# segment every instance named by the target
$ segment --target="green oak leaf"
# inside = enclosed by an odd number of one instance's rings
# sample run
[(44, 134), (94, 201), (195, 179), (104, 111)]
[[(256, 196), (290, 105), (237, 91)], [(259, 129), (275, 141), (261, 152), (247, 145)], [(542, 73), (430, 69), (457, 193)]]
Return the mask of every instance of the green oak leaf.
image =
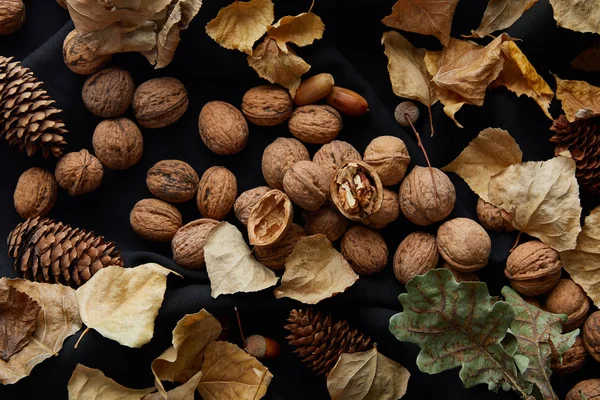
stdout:
[(529, 360), (528, 368), (522, 373), (523, 379), (536, 385), (544, 399), (560, 400), (552, 388), (550, 380), (551, 373), (550, 364), (552, 345), (560, 355), (561, 355), (571, 347), (579, 333), (578, 330), (562, 335), (562, 326), (567, 320), (567, 316), (549, 313), (524, 301), (515, 291), (508, 287), (504, 287), (501, 292), (505, 299), (513, 308), (515, 312), (515, 318), (510, 327), (512, 334), (516, 337), (519, 347), (517, 356), (526, 356)]
[(418, 344), (422, 348), (417, 358), (417, 365), (422, 372), (434, 374), (461, 366), (459, 375), (466, 388), (479, 384), (487, 384), (489, 389), (496, 391), (500, 387), (506, 390), (513, 389), (525, 399), (534, 399), (531, 395), (532, 385), (522, 380), (518, 371), (514, 356), (517, 351), (513, 337), (507, 337), (508, 352), (502, 345), (511, 324), (515, 318), (515, 313), (511, 305), (503, 301), (495, 301), (489, 294), (486, 283), (477, 282), (465, 282), (457, 283), (450, 271), (446, 269), (435, 269), (422, 276), (417, 276), (406, 284), (407, 293), (399, 295), (399, 300), (402, 304), (404, 311), (390, 318), (390, 331), (399, 340)]

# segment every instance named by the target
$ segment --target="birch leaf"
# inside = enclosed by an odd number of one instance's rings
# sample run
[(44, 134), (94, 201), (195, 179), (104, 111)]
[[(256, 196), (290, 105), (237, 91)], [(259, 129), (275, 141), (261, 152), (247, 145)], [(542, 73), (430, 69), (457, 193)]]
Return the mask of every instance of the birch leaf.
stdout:
[(592, 45), (586, 49), (571, 62), (571, 66), (576, 69), (588, 72), (600, 72), (600, 39), (596, 38)]
[(144, 396), (153, 392), (154, 388), (141, 389), (139, 390), (127, 388), (117, 383), (113, 380), (105, 376), (103, 372), (97, 369), (89, 368), (81, 364), (78, 364), (68, 383), (68, 400), (139, 400)]
[(600, 34), (600, 4), (598, 0), (550, 0), (554, 13), (554, 18), (559, 26), (578, 32), (588, 32)]
[(160, 391), (153, 393), (142, 398), (141, 400), (194, 400), (195, 396), (195, 392), (202, 376), (202, 372), (199, 371), (183, 384), (167, 392), (163, 395)]
[(482, 38), (496, 31), (503, 30), (513, 25), (523, 14), (528, 3), (528, 0), (489, 0), (488, 4), (479, 27), (474, 31), (472, 31), (472, 36), (476, 38)]
[(0, 281), (0, 359), (7, 363), (13, 355), (17, 353), (28, 344), (36, 327), (39, 313), (41, 309), (40, 304), (24, 293), (19, 291), (13, 287), (9, 286), (8, 281), (4, 279)]
[(570, 123), (580, 119), (585, 119), (597, 116), (600, 116), (600, 87), (593, 86), (583, 81), (567, 80), (563, 80), (555, 76), (557, 84), (557, 88), (556, 97), (561, 101), (563, 110)]
[(267, 32), (269, 37), (275, 40), (282, 51), (287, 52), (288, 50), (287, 43), (292, 43), (301, 47), (312, 44), (316, 40), (321, 39), (324, 33), (325, 27), (320, 17), (312, 12), (308, 12), (293, 16), (285, 16), (272, 26), (269, 26)]

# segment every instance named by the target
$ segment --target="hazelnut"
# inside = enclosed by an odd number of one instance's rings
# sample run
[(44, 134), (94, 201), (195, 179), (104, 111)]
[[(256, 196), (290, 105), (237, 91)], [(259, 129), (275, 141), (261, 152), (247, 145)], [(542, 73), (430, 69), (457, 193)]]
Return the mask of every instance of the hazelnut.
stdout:
[(461, 282), (477, 282), (480, 280), (479, 279), (475, 273), (471, 272), (462, 272), (455, 269), (446, 262), (444, 262), (441, 267), (442, 268), (448, 269), (453, 275), (456, 281), (460, 283)]
[(324, 206), (318, 210), (304, 213), (305, 225), (305, 229), (308, 235), (324, 234), (332, 242), (340, 238), (348, 228), (349, 224), (349, 220), (336, 210), (328, 206)]
[(251, 245), (265, 246), (274, 244), (282, 238), (292, 224), (294, 214), (292, 204), (289, 198), (284, 193), (277, 189), (273, 189), (261, 197), (251, 210), (247, 225), (249, 241)]
[(135, 87), (133, 80), (128, 71), (120, 68), (108, 68), (100, 71), (89, 77), (84, 84), (82, 91), (83, 102), (92, 113), (103, 118), (111, 118), (118, 117), (124, 114), (131, 104)]
[(414, 125), (418, 121), (420, 114), (418, 106), (414, 103), (409, 101), (404, 101), (399, 104), (396, 108), (394, 114), (396, 120), (401, 126), (408, 127), (412, 124)]
[(380, 179), (374, 170), (366, 163), (359, 161), (349, 161), (338, 170), (331, 182), (331, 196), (334, 203), (337, 208), (343, 215), (352, 220), (362, 222), (366, 222), (370, 216), (377, 212), (381, 207), (383, 200), (383, 190)]
[(293, 203), (308, 211), (313, 211), (319, 209), (327, 200), (329, 189), (329, 183), (326, 179), (326, 174), (322, 167), (310, 161), (299, 161), (292, 166), (286, 173), (283, 181), (284, 191)]
[(389, 186), (394, 185), (400, 182), (404, 177), (408, 166), (411, 160), (404, 142), (399, 138), (392, 136), (381, 136), (374, 139), (366, 148), (363, 159), (366, 163), (372, 166), (379, 176), (383, 186)]
[(297, 138), (303, 142), (313, 144), (324, 144), (330, 142), (336, 138), (342, 129), (342, 120), (340, 115), (334, 108), (324, 105), (309, 105), (298, 107), (293, 113), (288, 124), (290, 132)]
[(587, 360), (588, 354), (581, 337), (578, 335), (572, 347), (560, 356), (559, 355), (554, 348), (552, 348), (551, 361), (551, 370), (559, 376), (563, 376), (574, 373), (582, 368)]
[(199, 177), (193, 168), (188, 164), (179, 160), (163, 160), (158, 162), (147, 171), (146, 184), (150, 192), (155, 196), (162, 200), (169, 202), (177, 203), (189, 201), (196, 195), (199, 185)]
[(570, 332), (580, 327), (585, 322), (590, 306), (590, 302), (586, 294), (581, 287), (569, 279), (559, 279), (556, 285), (548, 294), (546, 299), (545, 306), (546, 310), (555, 314), (562, 314), (567, 315), (568, 321), (563, 324), (563, 332)]
[(171, 242), (171, 246), (173, 254), (173, 260), (179, 265), (185, 268), (192, 269), (199, 269), (205, 267), (204, 251), (204, 247), (207, 237), (210, 232), (219, 222), (215, 220), (202, 218), (191, 222), (185, 225), (178, 230), (173, 237)]
[(547, 292), (555, 286), (561, 276), (562, 265), (557, 252), (545, 244), (539, 241), (530, 241), (516, 247), (509, 256), (506, 263), (505, 274), (510, 281), (512, 287), (518, 292), (527, 296), (536, 296)]
[(243, 96), (241, 109), (243, 113), (250, 122), (260, 126), (274, 126), (285, 122), (290, 116), (293, 110), (293, 104), (289, 93), (281, 87), (270, 85), (263, 85), (251, 89)]
[(237, 196), (237, 180), (234, 174), (226, 168), (221, 166), (213, 166), (205, 171), (200, 180), (196, 199), (198, 208), (203, 217), (218, 220), (224, 219), (231, 210)]
[(265, 148), (262, 158), (262, 170), (263, 176), (268, 185), (276, 189), (283, 190), (283, 180), (286, 173), (294, 164), (300, 161), (308, 161), (310, 158), (308, 151), (304, 145), (297, 140), (292, 138), (284, 138), (280, 137)]
[(292, 224), (288, 230), (279, 241), (271, 245), (265, 246), (255, 246), (254, 250), (254, 254), (257, 260), (268, 268), (274, 271), (279, 271), (284, 270), (285, 266), (284, 266), (286, 258), (290, 255), (298, 241), (302, 238), (307, 236), (306, 233), (302, 227), (296, 224)]
[(438, 250), (443, 259), (454, 268), (463, 272), (472, 272), (482, 268), (487, 264), (491, 249), (491, 239), (483, 227), (473, 220), (465, 218), (455, 218), (444, 223), (438, 228), (437, 239)]
[(383, 190), (383, 197), (382, 204), (379, 210), (370, 216), (366, 222), (368, 226), (374, 229), (381, 229), (398, 219), (400, 213), (399, 202), (399, 197), (397, 193), (384, 187)]
[(137, 125), (132, 121), (126, 118), (120, 118), (112, 120), (106, 120), (99, 123), (94, 132), (92, 141), (95, 154), (103, 165), (110, 169), (119, 170), (124, 170), (131, 167), (139, 162), (143, 154), (143, 137)]
[(332, 181), (331, 180), (339, 168), (347, 161), (362, 161), (362, 158), (360, 154), (349, 142), (334, 140), (329, 143), (325, 144), (314, 154), (313, 161), (314, 162), (324, 168), (327, 172), (328, 181)]
[(584, 399), (589, 400), (600, 400), (600, 379), (589, 379), (580, 382), (573, 387), (566, 395), (565, 400), (580, 400)]
[(237, 153), (243, 150), (247, 143), (249, 134), (247, 122), (240, 111), (232, 105), (228, 103), (220, 101), (212, 101), (205, 104), (200, 113), (198, 121), (200, 135), (203, 142), (209, 149), (217, 154), (224, 155), (228, 155)]
[(65, 190), (72, 196), (82, 195), (93, 191), (99, 187), (102, 181), (103, 173), (103, 167), (99, 160), (84, 149), (80, 151), (68, 153), (59, 159), (55, 171), (55, 177), (59, 186)]
[(425, 226), (438, 222), (446, 218), (452, 211), (454, 207), (456, 199), (456, 194), (454, 186), (446, 174), (437, 168), (431, 168), (415, 166), (412, 171), (408, 174), (402, 183), (400, 189), (400, 208), (405, 217), (416, 225)]
[(74, 28), (66, 37), (63, 43), (63, 58), (66, 65), (72, 72), (83, 75), (89, 75), (97, 72), (111, 60), (112, 55), (108, 54), (104, 55), (96, 55), (94, 51), (89, 47), (81, 35), (80, 36)]
[(133, 99), (133, 109), (136, 119), (141, 126), (152, 129), (165, 127), (174, 123), (180, 119), (187, 111), (189, 102), (187, 92), (183, 84), (177, 79), (170, 77), (162, 77), (149, 80), (141, 84), (135, 91)]
[(25, 5), (22, 0), (2, 0), (0, 3), (0, 35), (8, 35), (17, 31), (24, 23), (26, 16), (26, 12)]
[(260, 186), (255, 188), (245, 191), (239, 195), (235, 202), (234, 201), (233, 209), (237, 219), (245, 226), (247, 225), (249, 216), (252, 209), (255, 204), (259, 201), (262, 196), (272, 189), (271, 187), (267, 186)]
[(600, 311), (596, 311), (590, 315), (585, 322), (582, 329), (582, 333), (584, 344), (586, 348), (589, 353), (596, 361), (600, 362)]
[(512, 226), (512, 216), (505, 211), (479, 198), (476, 209), (478, 218), (482, 225), (487, 229), (493, 232), (508, 232), (517, 230)]
[(133, 229), (138, 235), (147, 240), (158, 242), (170, 242), (182, 225), (182, 216), (176, 207), (161, 200), (155, 199), (143, 199), (135, 204), (130, 214), (130, 224)]
[(346, 231), (341, 240), (341, 252), (356, 273), (362, 275), (372, 275), (384, 269), (387, 263), (388, 255), (388, 248), (383, 238), (379, 233), (359, 225), (352, 227)]
[(397, 280), (403, 284), (405, 284), (415, 276), (425, 274), (430, 270), (436, 268), (439, 258), (435, 237), (429, 233), (421, 232), (415, 232), (408, 235), (399, 245), (394, 256), (393, 263), (394, 274)]
[(45, 169), (37, 167), (33, 167), (22, 173), (18, 180), (14, 194), (14, 205), (17, 212), (22, 218), (27, 219), (37, 217), (44, 217), (52, 210), (57, 198), (58, 186), (53, 174)]

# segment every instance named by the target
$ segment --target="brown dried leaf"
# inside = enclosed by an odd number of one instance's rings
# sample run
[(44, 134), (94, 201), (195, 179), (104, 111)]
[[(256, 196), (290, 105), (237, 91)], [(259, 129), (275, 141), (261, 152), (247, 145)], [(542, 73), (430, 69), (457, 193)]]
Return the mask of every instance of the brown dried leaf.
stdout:
[(262, 37), (274, 20), (274, 3), (270, 0), (261, 0), (239, 1), (235, 0), (232, 4), (221, 9), (216, 17), (207, 24), (206, 29), (207, 34), (220, 45), (226, 49), (239, 50), (251, 56), (254, 43)]
[(474, 31), (472, 31), (472, 37), (481, 38), (486, 36), (496, 31), (505, 29), (513, 25), (523, 14), (529, 4), (529, 0), (489, 0), (488, 4), (479, 27)]
[(195, 396), (195, 392), (200, 381), (203, 373), (199, 371), (183, 384), (167, 392), (166, 392), (164, 396), (161, 392), (156, 392), (146, 396), (141, 399), (142, 400), (194, 400)]
[(279, 190), (273, 189), (263, 195), (251, 210), (247, 225), (249, 241), (251, 245), (267, 246), (275, 243), (283, 237), (290, 227), (293, 221), (293, 208), (292, 203), (286, 194)]
[(285, 16), (273, 25), (268, 27), (268, 36), (275, 40), (282, 51), (287, 52), (288, 50), (287, 43), (293, 43), (302, 47), (312, 44), (316, 40), (321, 39), (324, 33), (325, 27), (320, 17), (310, 11), (296, 16)]
[(563, 110), (567, 118), (571, 123), (577, 120), (591, 118), (600, 115), (600, 87), (593, 86), (588, 83), (583, 81), (567, 80), (562, 80), (555, 75), (557, 86), (556, 97), (561, 101)]
[(0, 280), (0, 358), (7, 363), (13, 355), (17, 353), (28, 344), (35, 329), (39, 313), (41, 309), (40, 305), (28, 295), (17, 290), (13, 287), (9, 286), (6, 280)]
[(332, 245), (325, 235), (319, 234), (300, 239), (285, 263), (285, 270), (281, 284), (274, 292), (276, 298), (288, 297), (306, 304), (314, 304), (343, 292), (357, 281), (358, 277), (354, 272), (346, 260)]
[(600, 34), (600, 24), (597, 22), (600, 21), (600, 7), (597, 0), (550, 0), (554, 13), (554, 18), (559, 26), (578, 32), (590, 32)]
[(427, 35), (432, 35), (438, 38), (443, 45), (447, 46), (450, 40), (450, 34), (454, 13), (459, 0), (439, 0), (433, 2), (429, 0), (398, 0), (393, 7), (390, 15), (385, 17), (382, 21), (386, 26), (396, 29)]
[(90, 368), (78, 363), (68, 383), (69, 400), (139, 400), (144, 396), (153, 392), (155, 388), (139, 389), (139, 390), (127, 388), (117, 383), (113, 380), (105, 376), (103, 372), (97, 369)]
[(88, 47), (97, 55), (113, 54), (123, 52), (140, 52), (149, 51), (156, 45), (156, 34), (157, 24), (153, 21), (146, 21), (144, 24), (134, 30), (128, 31), (123, 31), (119, 25), (111, 25), (101, 30), (93, 31), (82, 36)]
[(600, 39), (596, 38), (594, 42), (571, 62), (571, 66), (576, 69), (588, 72), (600, 72)]

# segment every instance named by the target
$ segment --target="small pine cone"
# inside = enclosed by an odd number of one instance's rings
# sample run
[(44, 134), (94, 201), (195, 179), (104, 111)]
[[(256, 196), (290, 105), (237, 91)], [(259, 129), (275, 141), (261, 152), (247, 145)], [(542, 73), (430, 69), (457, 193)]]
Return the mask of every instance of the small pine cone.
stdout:
[(54, 102), (43, 87), (43, 83), (37, 80), (30, 70), (11, 58), (0, 56), (0, 137), (4, 137), (11, 145), (17, 145), (21, 151), (26, 151), (28, 156), (32, 156), (37, 150), (41, 150), (42, 154), (47, 157), (51, 154), (56, 157), (61, 156), (66, 142), (63, 136), (67, 131), (64, 127), (64, 123), (56, 115), (62, 111), (53, 106)]
[(576, 176), (582, 188), (593, 194), (600, 195), (600, 128), (598, 124), (600, 119), (596, 118), (581, 120), (570, 123), (564, 115), (562, 115), (554, 121), (551, 130), (556, 134), (549, 140), (557, 144), (555, 151), (557, 154), (564, 150), (569, 150), (576, 163)]
[(349, 327), (348, 322), (344, 320), (333, 323), (331, 315), (324, 317), (319, 313), (315, 313), (311, 308), (307, 310), (291, 310), (288, 320), (289, 324), (284, 327), (291, 333), (287, 338), (290, 344), (296, 347), (294, 353), (298, 355), (307, 366), (311, 368), (319, 375), (325, 374), (327, 376), (343, 353), (352, 353), (365, 351), (373, 347), (369, 337), (364, 335), (357, 330)]
[(91, 232), (69, 226), (47, 218), (43, 219), (36, 217), (22, 222), (10, 233), (7, 241), (9, 249), (9, 255), (15, 259), (14, 268), (21, 272), (24, 278), (34, 281), (53, 283), (59, 283), (76, 287), (81, 286), (91, 278), (98, 270), (111, 265), (123, 266), (123, 261), (113, 242), (106, 242), (102, 236), (96, 236)]

